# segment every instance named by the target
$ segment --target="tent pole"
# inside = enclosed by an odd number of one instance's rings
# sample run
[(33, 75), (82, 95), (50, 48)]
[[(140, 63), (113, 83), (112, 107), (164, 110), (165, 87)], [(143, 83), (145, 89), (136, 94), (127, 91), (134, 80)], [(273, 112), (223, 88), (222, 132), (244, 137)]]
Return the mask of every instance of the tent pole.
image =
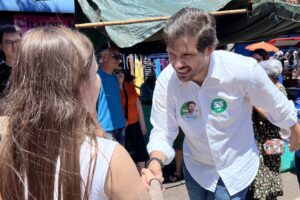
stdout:
[[(162, 21), (166, 20), (170, 18), (170, 16), (165, 16), (161, 17), (155, 17), (139, 19), (122, 20), (118, 21), (113, 21), (99, 22), (89, 23), (75, 24), (75, 27), (79, 29), (84, 28), (93, 28), (107, 26), (121, 25), (137, 23), (151, 22), (158, 21)], [(214, 12), (210, 12), (210, 14), (217, 16), (232, 14), (240, 14), (247, 13), (247, 9), (237, 9), (233, 10), (219, 11)]]

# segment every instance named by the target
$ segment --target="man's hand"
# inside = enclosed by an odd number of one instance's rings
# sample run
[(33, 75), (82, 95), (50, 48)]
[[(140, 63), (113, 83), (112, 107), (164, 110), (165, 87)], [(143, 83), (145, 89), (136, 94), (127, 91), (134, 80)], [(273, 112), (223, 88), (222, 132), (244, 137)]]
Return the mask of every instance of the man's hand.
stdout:
[(149, 190), (150, 186), (150, 183), (153, 178), (156, 178), (162, 183), (164, 179), (163, 176), (162, 170), (160, 165), (156, 160), (152, 160), (149, 165), (148, 168), (143, 168), (141, 172), (141, 177), (144, 184), (147, 189)]
[(298, 122), (293, 126), (292, 125), (291, 130), (290, 145), (290, 151), (295, 151), (299, 149), (300, 149), (300, 124)]

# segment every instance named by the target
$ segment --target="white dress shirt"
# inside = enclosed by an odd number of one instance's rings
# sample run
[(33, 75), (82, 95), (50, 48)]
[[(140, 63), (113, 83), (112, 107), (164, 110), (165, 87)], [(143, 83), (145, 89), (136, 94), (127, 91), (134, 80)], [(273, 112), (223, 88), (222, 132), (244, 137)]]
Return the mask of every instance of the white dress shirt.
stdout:
[[(201, 86), (191, 81), (182, 83), (178, 78), (171, 64), (159, 75), (154, 92), (151, 116), (152, 129), (148, 146), (149, 153), (156, 150), (163, 152), (167, 157), (166, 164), (170, 163), (174, 157), (174, 151), (172, 145), (178, 133), (178, 127), (181, 127), (186, 136), (183, 145), (183, 155), (186, 168), (192, 176), (201, 186), (210, 191), (214, 192), (219, 178), (221, 177), (230, 195), (234, 195), (251, 184), (255, 177), (259, 166), (258, 150), (255, 143), (251, 117), (252, 111), (252, 106), (261, 107), (268, 113), (269, 120), (276, 125), (283, 128), (288, 128), (296, 124), (297, 118), (293, 103), (289, 101), (270, 80), (265, 72), (254, 59), (225, 51), (214, 51), (211, 57), (210, 64), (207, 76)], [(195, 117), (191, 118), (186, 118), (187, 104), (190, 100), (196, 104)]]

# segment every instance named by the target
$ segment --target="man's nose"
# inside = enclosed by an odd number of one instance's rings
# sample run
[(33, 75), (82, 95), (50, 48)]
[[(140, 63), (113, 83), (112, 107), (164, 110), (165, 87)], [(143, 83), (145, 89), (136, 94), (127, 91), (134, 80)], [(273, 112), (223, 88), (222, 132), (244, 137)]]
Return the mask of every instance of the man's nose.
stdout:
[(177, 60), (174, 60), (173, 65), (175, 68), (180, 68), (185, 65), (184, 64), (180, 59), (175, 59)]
[(19, 43), (17, 42), (13, 42), (12, 45), (13, 48), (17, 48), (19, 45)]

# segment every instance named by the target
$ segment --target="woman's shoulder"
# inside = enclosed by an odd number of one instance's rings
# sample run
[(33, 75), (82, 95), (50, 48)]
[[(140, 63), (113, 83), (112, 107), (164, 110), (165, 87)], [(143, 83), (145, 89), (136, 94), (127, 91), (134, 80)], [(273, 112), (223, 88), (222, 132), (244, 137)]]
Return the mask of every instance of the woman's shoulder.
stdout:
[(101, 137), (96, 137), (96, 139), (99, 146), (100, 144), (100, 148), (102, 145), (102, 147), (107, 145), (110, 146), (114, 147), (115, 146), (118, 144), (116, 141), (111, 140)]
[[(81, 149), (81, 153), (83, 158), (87, 158), (88, 157), (82, 155), (90, 155), (91, 152), (97, 152), (97, 160), (101, 162), (105, 161), (105, 163), (109, 164), (112, 158), (114, 152), (117, 145), (117, 142), (100, 137), (97, 137), (96, 140), (92, 140), (91, 138), (87, 137), (86, 137), (82, 144)], [(96, 141), (96, 145), (95, 143)]]
[(113, 199), (127, 199), (146, 200), (151, 199), (146, 189), (143, 184), (139, 174), (135, 165), (127, 151), (119, 143), (116, 147), (111, 160), (110, 167), (110, 173), (107, 174), (105, 192), (107, 195)]
[(125, 83), (127, 88), (128, 89), (132, 89), (130, 90), (135, 89), (135, 87), (133, 83)]
[(135, 94), (136, 93), (137, 95), (136, 89), (134, 88), (136, 88), (134, 84), (130, 83), (126, 83), (126, 88), (129, 93), (134, 93)]
[(100, 137), (97, 137), (97, 145), (98, 155), (100, 158), (98, 159), (103, 161), (102, 159), (106, 160), (109, 164), (110, 163), (117, 148), (118, 144), (116, 141), (114, 141)]

